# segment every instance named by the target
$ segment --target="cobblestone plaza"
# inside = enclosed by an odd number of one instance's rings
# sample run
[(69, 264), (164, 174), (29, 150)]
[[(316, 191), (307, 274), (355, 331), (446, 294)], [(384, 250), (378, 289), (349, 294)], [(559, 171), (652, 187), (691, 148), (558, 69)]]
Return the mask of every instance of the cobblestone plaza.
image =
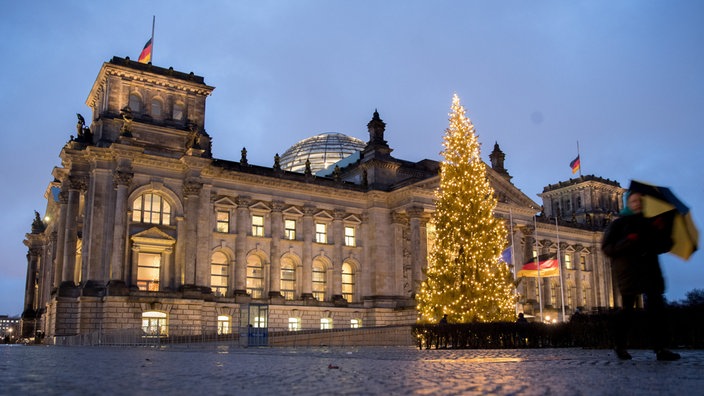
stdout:
[(485, 394), (508, 395), (667, 395), (698, 394), (704, 385), (704, 350), (679, 350), (683, 359), (676, 362), (658, 362), (651, 351), (633, 350), (633, 361), (618, 361), (611, 350), (557, 349), (485, 350), (421, 350), (411, 347), (386, 347), (242, 348), (225, 345), (184, 346), (161, 349), (148, 348), (32, 347), (8, 346), (0, 348), (0, 353), (4, 374), (0, 380), (1, 393), (8, 394), (76, 395), (89, 393), (146, 395), (156, 393), (174, 395), (198, 394), (221, 395), (262, 395), (267, 394), (326, 395), (481, 395)]

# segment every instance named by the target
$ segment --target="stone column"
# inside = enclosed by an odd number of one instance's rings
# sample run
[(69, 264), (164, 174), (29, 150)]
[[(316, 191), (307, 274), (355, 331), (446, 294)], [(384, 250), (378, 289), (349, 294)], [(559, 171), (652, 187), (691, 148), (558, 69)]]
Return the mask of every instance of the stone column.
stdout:
[(334, 218), (332, 224), (332, 234), (334, 246), (333, 248), (332, 263), (332, 301), (343, 301), (342, 292), (342, 263), (344, 240), (344, 224), (343, 222), (345, 214), (344, 209), (335, 209), (333, 212)]
[(175, 245), (175, 250), (173, 266), (173, 279), (170, 279), (171, 287), (175, 290), (177, 289), (185, 284), (185, 270), (186, 244), (185, 240), (186, 230), (185, 220), (183, 216), (178, 216), (175, 218), (176, 224), (177, 239)]
[(270, 273), (269, 298), (281, 297), (280, 289), (281, 267), (280, 257), (281, 255), (280, 248), (281, 240), (283, 237), (283, 216), (282, 211), (284, 207), (284, 203), (280, 201), (272, 201), (271, 226), (270, 265)]
[(128, 210), (128, 190), (134, 175), (130, 172), (115, 170), (113, 177), (114, 188), (117, 189), (114, 216), (115, 221), (112, 247), (112, 251), (109, 275), (109, 281), (113, 280), (123, 282), (128, 278), (125, 273), (125, 250), (127, 246), (126, 241), (127, 229), (126, 229)]
[(574, 247), (578, 254), (578, 259), (576, 263), (575, 281), (576, 287), (576, 299), (574, 307), (570, 307), (574, 310), (575, 308), (583, 305), (583, 273), (581, 261), (581, 258), (583, 254), (583, 245), (575, 245)]
[(64, 266), (63, 263), (65, 246), (64, 242), (65, 238), (65, 232), (68, 202), (68, 192), (62, 188), (61, 192), (59, 194), (59, 215), (56, 242), (56, 254), (54, 260), (54, 276), (52, 288), (58, 288), (63, 280), (63, 270)]
[(212, 220), (214, 213), (210, 204), (211, 184), (203, 184), (199, 192), (200, 197), (199, 200), (197, 232), (196, 237), (197, 242), (196, 249), (196, 253), (195, 284), (199, 286), (210, 286), (210, 242), (213, 230), (212, 224)]
[(235, 295), (246, 295), (246, 244), (248, 235), (251, 231), (251, 220), (249, 211), (249, 207), (252, 203), (251, 198), (243, 196), (238, 198), (236, 229), (237, 227), (237, 234), (235, 246), (235, 261), (234, 270), (235, 286), (234, 291)]
[(304, 244), (302, 254), (302, 286), (303, 286), (301, 295), (303, 299), (312, 299), (312, 249), (314, 230), (314, 225), (313, 216), (316, 210), (316, 208), (310, 205), (305, 205), (303, 208), (303, 238)]
[(27, 255), (27, 265), (26, 282), (24, 304), (24, 310), (37, 310), (37, 304), (36, 297), (37, 297), (35, 285), (37, 285), (38, 281), (37, 277), (39, 269), (39, 260), (41, 253), (41, 249), (30, 245)]
[[(422, 218), (424, 211), (423, 207), (414, 206), (407, 209), (407, 212), (410, 218), (410, 263), (411, 267), (409, 283), (410, 283), (410, 292), (415, 293), (420, 289), (420, 285), (422, 281), (422, 270), (427, 259), (427, 239), (425, 235), (424, 229), (427, 222)], [(408, 296), (408, 291), (404, 289), (404, 294)]]
[(182, 236), (179, 234), (179, 238), (184, 237), (186, 242), (185, 245), (184, 277), (184, 286), (189, 285), (196, 285), (197, 240), (198, 221), (199, 211), (199, 195), (202, 188), (202, 184), (195, 181), (185, 181), (183, 187), (183, 194), (185, 202), (185, 208), (186, 234)]
[(66, 216), (66, 221), (64, 241), (64, 252), (62, 278), (62, 282), (68, 286), (76, 286), (76, 269), (77, 265), (76, 260), (77, 234), (79, 207), (81, 191), (86, 191), (86, 182), (85, 178), (71, 176), (69, 179), (69, 189)]
[[(410, 222), (407, 214), (400, 212), (391, 212), (391, 224), (392, 236), (391, 240), (393, 248), (392, 256), (393, 262), (389, 270), (394, 275), (389, 277), (388, 282), (389, 293), (395, 295), (402, 295), (404, 290), (411, 288), (411, 278), (412, 267), (410, 254), (411, 256), (410, 236), (406, 228)], [(395, 282), (396, 278), (401, 279), (401, 282)]]

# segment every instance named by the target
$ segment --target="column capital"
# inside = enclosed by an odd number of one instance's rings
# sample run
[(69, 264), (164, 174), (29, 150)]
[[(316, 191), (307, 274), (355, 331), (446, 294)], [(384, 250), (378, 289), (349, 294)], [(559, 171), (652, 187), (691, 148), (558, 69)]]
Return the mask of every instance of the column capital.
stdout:
[(195, 196), (199, 194), (203, 186), (203, 184), (199, 182), (191, 180), (189, 180), (184, 182), (183, 187), (183, 195), (187, 197), (188, 196)]
[(131, 172), (120, 170), (115, 170), (113, 173), (113, 184), (116, 189), (119, 186), (129, 186), (133, 180), (134, 174)]

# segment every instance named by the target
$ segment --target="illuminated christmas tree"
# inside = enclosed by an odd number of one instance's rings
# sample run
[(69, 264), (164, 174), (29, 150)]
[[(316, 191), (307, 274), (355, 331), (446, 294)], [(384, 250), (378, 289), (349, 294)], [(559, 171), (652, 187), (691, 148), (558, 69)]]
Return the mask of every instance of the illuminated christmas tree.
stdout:
[(436, 229), (436, 239), (430, 253), (426, 277), (417, 296), (419, 321), (423, 322), (436, 323), (445, 315), (453, 323), (508, 321), (514, 320), (515, 312), (515, 296), (511, 273), (507, 265), (499, 258), (507, 243), (507, 233), (503, 221), (494, 216), (497, 201), (486, 174), (486, 166), (480, 157), (480, 147), (473, 124), (468, 119), (457, 95), (453, 99), (448, 127), (444, 137), (439, 188), (436, 199), (436, 211), (433, 219)]

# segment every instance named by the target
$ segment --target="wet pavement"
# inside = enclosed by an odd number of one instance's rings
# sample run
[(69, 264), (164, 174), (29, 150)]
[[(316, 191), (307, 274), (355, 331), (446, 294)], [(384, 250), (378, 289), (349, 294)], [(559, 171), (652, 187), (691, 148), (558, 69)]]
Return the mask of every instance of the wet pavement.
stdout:
[(704, 350), (678, 350), (683, 359), (673, 362), (658, 362), (652, 351), (632, 350), (633, 360), (620, 362), (611, 350), (557, 349), (484, 350), (421, 350), (411, 347), (317, 347), (295, 348), (244, 348), (228, 345), (184, 345), (162, 348), (57, 347), (35, 346), (0, 346), (0, 394), (51, 395), (121, 394), (142, 395), (164, 394), (173, 395), (267, 395), (278, 394), (313, 395), (579, 395), (667, 395), (700, 394), (704, 388)]

